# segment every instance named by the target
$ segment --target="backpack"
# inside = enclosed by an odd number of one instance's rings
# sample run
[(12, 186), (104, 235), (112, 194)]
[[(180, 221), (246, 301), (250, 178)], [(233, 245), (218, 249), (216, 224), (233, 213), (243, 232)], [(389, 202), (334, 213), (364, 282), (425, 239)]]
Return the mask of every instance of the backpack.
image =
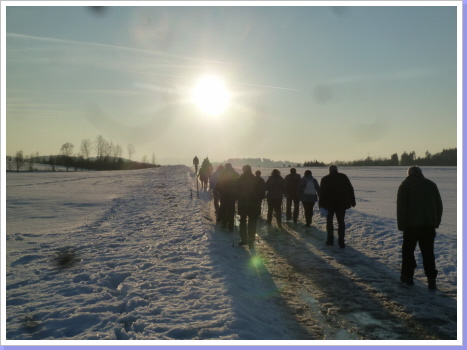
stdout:
[(304, 190), (304, 194), (309, 195), (316, 195), (316, 191), (314, 183), (313, 178), (309, 179), (307, 179), (307, 181), (306, 186)]

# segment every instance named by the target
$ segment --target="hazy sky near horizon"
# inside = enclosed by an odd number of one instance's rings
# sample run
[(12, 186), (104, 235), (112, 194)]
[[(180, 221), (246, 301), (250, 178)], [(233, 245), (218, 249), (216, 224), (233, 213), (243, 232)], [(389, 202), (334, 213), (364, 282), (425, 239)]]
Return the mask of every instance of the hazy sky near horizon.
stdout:
[[(6, 133), (6, 154), (13, 155), (20, 149), (27, 155), (38, 152), (42, 155), (58, 154), (65, 141), (74, 144), (74, 152), (78, 153), (82, 139), (95, 140), (98, 135), (123, 147), (123, 157), (128, 157), (127, 145), (132, 144), (136, 151), (132, 159), (139, 160), (145, 155), (150, 159), (153, 152), (160, 163), (190, 163), (194, 155), (220, 161), (233, 157), (261, 157), (298, 162), (317, 159), (325, 162), (383, 157), (396, 153), (415, 151), (418, 156), (457, 146), (457, 11), (462, 10), (445, 1), (439, 6), (388, 6), (317, 6), (311, 1), (308, 6), (169, 6), (130, 6), (87, 7), (83, 6), (57, 6), (58, 2), (50, 2), (53, 6), (6, 6), (6, 13), (6, 85)], [(223, 80), (231, 96), (229, 105), (221, 115), (212, 116), (205, 113), (189, 98), (199, 78), (212, 73)]]

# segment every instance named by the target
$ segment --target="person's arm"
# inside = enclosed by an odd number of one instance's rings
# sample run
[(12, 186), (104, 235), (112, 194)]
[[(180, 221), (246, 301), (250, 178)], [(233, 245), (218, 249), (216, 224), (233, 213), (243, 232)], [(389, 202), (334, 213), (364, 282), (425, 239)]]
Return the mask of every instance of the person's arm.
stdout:
[(408, 218), (407, 191), (405, 187), (406, 187), (403, 182), (399, 187), (397, 195), (397, 222), (398, 230), (403, 231), (407, 230), (408, 222)]

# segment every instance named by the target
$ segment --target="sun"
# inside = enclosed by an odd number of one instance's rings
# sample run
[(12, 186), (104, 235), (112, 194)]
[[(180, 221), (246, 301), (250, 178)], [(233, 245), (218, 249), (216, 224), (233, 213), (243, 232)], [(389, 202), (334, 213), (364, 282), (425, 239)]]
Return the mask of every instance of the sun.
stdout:
[(212, 75), (207, 75), (200, 78), (197, 82), (192, 92), (192, 101), (199, 107), (201, 111), (211, 116), (218, 116), (226, 110), (230, 101), (230, 93), (224, 81), (219, 77)]

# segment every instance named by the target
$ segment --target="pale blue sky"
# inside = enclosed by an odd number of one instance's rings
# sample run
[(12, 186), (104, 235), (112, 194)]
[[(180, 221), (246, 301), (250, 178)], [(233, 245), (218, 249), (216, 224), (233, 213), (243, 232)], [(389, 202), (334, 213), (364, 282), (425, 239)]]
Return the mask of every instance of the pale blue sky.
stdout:
[[(98, 134), (122, 146), (125, 158), (127, 144), (134, 144), (136, 160), (154, 154), (163, 163), (168, 158), (178, 158), (178, 162), (190, 163), (194, 155), (220, 161), (233, 157), (260, 157), (298, 162), (315, 159), (325, 161), (388, 157), (392, 154), (413, 151), (422, 157), (427, 150), (433, 153), (457, 146), (457, 8), (453, 6), (360, 6), (338, 7), (323, 6), (279, 7), (197, 7), (117, 6), (101, 8), (44, 6), (23, 7), (7, 6), (6, 11), (6, 94), (7, 155), (22, 149), (24, 153), (56, 154), (65, 142), (74, 143), (76, 153), (83, 138), (95, 139)], [(223, 78), (232, 94), (231, 104), (224, 114), (214, 118), (204, 114), (186, 99), (197, 79), (205, 73), (215, 73)]]

